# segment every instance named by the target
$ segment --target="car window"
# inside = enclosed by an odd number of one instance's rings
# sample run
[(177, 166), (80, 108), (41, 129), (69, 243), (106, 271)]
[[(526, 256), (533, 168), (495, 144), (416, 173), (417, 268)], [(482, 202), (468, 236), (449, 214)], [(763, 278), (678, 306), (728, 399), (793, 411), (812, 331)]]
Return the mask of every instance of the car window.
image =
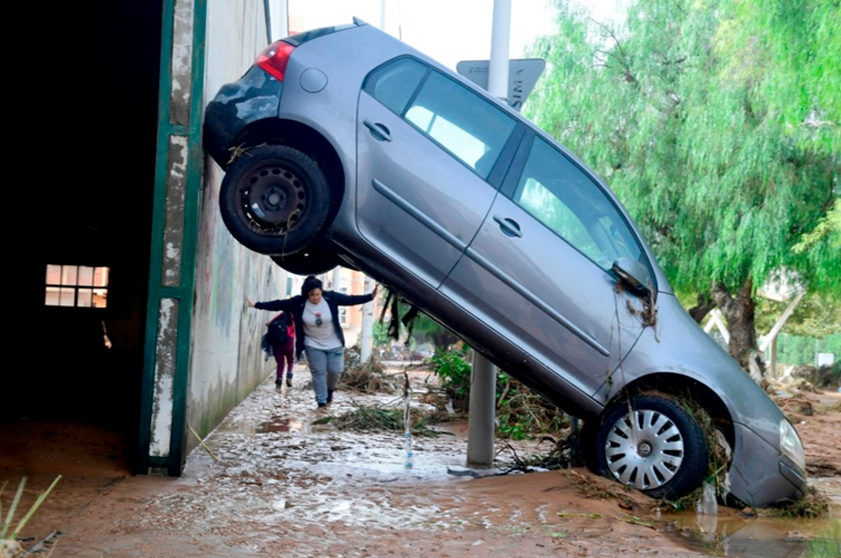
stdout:
[(368, 78), (365, 85), (365, 90), (388, 108), (397, 114), (401, 116), (411, 97), (427, 70), (427, 66), (415, 60), (407, 58), (401, 58), (374, 71)]
[(618, 257), (628, 257), (634, 260), (643, 261), (643, 254), (634, 234), (615, 206), (599, 186), (566, 157), (542, 139), (535, 138), (512, 200), (605, 270), (609, 270)]
[(467, 88), (436, 72), (432, 72), (406, 112), (406, 119), (477, 173), (483, 179), (487, 178), (515, 127), (515, 120)]

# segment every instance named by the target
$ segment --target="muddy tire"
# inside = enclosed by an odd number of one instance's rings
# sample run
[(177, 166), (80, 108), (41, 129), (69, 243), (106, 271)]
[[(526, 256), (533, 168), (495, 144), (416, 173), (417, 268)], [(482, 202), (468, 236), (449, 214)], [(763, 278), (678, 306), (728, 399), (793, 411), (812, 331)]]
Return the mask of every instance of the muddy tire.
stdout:
[(294, 254), (307, 247), (323, 232), (330, 204), (330, 190), (326, 177), (314, 160), (304, 153), (291, 147), (278, 145), (269, 145), (250, 149), (241, 155), (229, 168), (222, 183), (219, 203), (223, 221), (234, 238), (248, 248), (256, 252), (271, 255)]
[[(582, 434), (582, 456), (586, 464), (597, 473), (634, 487), (654, 498), (678, 499), (699, 487), (708, 473), (709, 463), (709, 451), (703, 430), (698, 420), (683, 408), (677, 400), (659, 395), (639, 394), (617, 402), (608, 408), (599, 421), (585, 424)], [(635, 419), (635, 430), (631, 422), (632, 414)], [(633, 412), (629, 414), (629, 403)]]
[(317, 275), (325, 273), (333, 269), (342, 263), (338, 256), (329, 252), (323, 250), (312, 248), (308, 248), (295, 254), (283, 256), (272, 256), (272, 260), (279, 266), (289, 272), (298, 275)]

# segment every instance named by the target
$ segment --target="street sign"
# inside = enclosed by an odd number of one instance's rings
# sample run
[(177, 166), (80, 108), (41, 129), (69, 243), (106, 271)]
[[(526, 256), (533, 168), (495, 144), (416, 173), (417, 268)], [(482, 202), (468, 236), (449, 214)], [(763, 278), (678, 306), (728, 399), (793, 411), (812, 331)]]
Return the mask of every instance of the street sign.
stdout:
[[(508, 102), (509, 106), (519, 111), (545, 68), (545, 59), (515, 59), (510, 61), (509, 71)], [(489, 61), (484, 60), (480, 61), (462, 61), (457, 64), (457, 72), (485, 90), (488, 90), (488, 83)]]

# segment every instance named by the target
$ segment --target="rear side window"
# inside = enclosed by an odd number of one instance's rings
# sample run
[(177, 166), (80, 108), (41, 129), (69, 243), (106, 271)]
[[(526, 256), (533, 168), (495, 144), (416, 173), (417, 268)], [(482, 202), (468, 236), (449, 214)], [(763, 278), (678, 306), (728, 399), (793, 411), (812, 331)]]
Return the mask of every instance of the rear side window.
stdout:
[(501, 110), (467, 88), (433, 70), (405, 114), (405, 119), (473, 170), (483, 179), (487, 178), (516, 126), (516, 121)]
[(368, 77), (364, 89), (372, 96), (398, 115), (402, 114), (408, 102), (427, 71), (427, 66), (415, 60), (407, 58), (401, 58), (376, 70)]

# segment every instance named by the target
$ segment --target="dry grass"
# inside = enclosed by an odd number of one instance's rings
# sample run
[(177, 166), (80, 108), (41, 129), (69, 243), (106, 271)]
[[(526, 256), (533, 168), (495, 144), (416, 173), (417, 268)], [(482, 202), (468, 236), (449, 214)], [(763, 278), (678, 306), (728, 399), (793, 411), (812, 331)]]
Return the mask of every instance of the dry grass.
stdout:
[(361, 364), (359, 345), (347, 349), (345, 353), (345, 370), (340, 379), (339, 388), (345, 390), (371, 394), (376, 393), (382, 393), (393, 394), (397, 392), (398, 384), (395, 377), (385, 374), (385, 369), (377, 356), (372, 354), (367, 362)]
[(770, 515), (775, 516), (793, 518), (820, 518), (827, 517), (830, 511), (830, 501), (825, 494), (813, 487), (810, 487), (806, 495), (799, 500), (787, 502), (771, 510)]
[[(402, 409), (371, 406), (361, 406), (356, 409), (335, 417), (331, 416), (321, 418), (313, 422), (313, 424), (331, 424), (339, 430), (405, 432), (405, 426)], [(415, 436), (437, 436), (449, 433), (432, 430), (427, 426), (434, 420), (435, 414), (419, 412), (413, 409), (411, 433)]]

